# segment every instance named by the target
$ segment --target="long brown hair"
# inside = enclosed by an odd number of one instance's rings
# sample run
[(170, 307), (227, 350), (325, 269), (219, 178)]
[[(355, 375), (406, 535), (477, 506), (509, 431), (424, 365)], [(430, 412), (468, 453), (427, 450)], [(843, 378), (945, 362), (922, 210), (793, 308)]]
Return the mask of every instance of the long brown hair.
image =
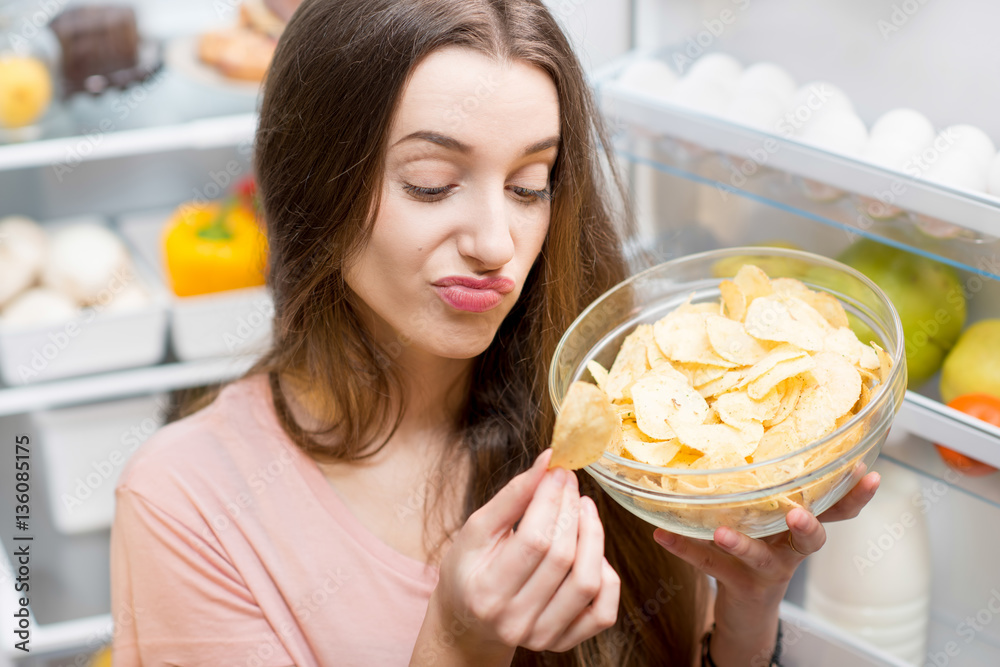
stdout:
[[(561, 117), (559, 154), (551, 175), (552, 193), (549, 234), (519, 298), (488, 349), (475, 360), (468, 403), (457, 429), (470, 471), (463, 516), (473, 513), (548, 446), (554, 418), (547, 392), (547, 367), (560, 336), (587, 304), (627, 275), (620, 237), (631, 229), (627, 216), (612, 211), (600, 160), (614, 163), (579, 62), (553, 17), (538, 0), (305, 0), (289, 23), (279, 43), (266, 82), (256, 141), (255, 166), (270, 248), (268, 281), (275, 303), (273, 346), (247, 374), (268, 373), (279, 422), (297, 444), (317, 459), (351, 461), (369, 456), (380, 448), (376, 432), (399, 422), (406, 403), (392, 358), (399, 352), (378, 343), (363, 324), (343, 271), (369, 239), (379, 202), (390, 125), (409, 75), (426, 55), (445, 46), (465, 46), (502, 61), (523, 60), (547, 72), (556, 86)], [(619, 625), (566, 654), (535, 654), (519, 649), (514, 664), (591, 665), (602, 664), (689, 665), (702, 618), (703, 578), (651, 542), (651, 528), (605, 496), (588, 476), (581, 475), (582, 490), (595, 498), (607, 532), (606, 555), (623, 580)], [(291, 415), (279, 378), (293, 378), (320, 392), (335, 419), (319, 431), (305, 431)], [(320, 434), (333, 435), (336, 446), (318, 443)]]

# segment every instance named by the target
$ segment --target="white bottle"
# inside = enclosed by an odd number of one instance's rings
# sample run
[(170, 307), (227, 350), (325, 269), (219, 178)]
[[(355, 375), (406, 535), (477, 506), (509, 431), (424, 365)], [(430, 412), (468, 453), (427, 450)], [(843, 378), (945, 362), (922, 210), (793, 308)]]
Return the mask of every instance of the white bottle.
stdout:
[(914, 473), (892, 464), (877, 466), (883, 480), (874, 498), (855, 519), (824, 524), (828, 535), (827, 544), (809, 559), (805, 595), (806, 610), (859, 637), (911, 664), (921, 665), (925, 656), (929, 615), (931, 559), (927, 521), (921, 504), (913, 501), (921, 492), (919, 480)]

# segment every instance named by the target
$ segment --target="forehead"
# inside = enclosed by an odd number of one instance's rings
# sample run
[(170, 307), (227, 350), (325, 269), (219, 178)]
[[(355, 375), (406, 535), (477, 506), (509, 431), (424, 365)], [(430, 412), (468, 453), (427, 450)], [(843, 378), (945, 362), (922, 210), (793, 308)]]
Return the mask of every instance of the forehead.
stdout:
[(499, 61), (472, 49), (460, 47), (446, 47), (430, 54), (415, 68), (403, 93), (392, 131), (392, 142), (413, 132), (428, 131), (449, 136), (474, 147), (501, 136), (516, 147), (550, 136), (558, 136), (560, 127), (558, 98), (554, 83), (546, 72), (524, 61)]

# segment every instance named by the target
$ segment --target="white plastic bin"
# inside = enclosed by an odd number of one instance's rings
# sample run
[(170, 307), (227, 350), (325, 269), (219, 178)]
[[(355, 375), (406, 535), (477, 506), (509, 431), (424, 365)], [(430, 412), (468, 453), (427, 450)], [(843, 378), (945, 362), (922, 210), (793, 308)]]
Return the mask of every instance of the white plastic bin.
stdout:
[[(30, 327), (6, 327), (0, 324), (0, 374), (7, 385), (22, 385), (74, 376), (153, 364), (162, 360), (166, 350), (167, 306), (166, 292), (144, 261), (133, 252), (134, 280), (144, 288), (151, 298), (146, 305), (119, 311), (107, 310), (97, 307), (84, 309), (72, 319), (62, 323)], [(73, 222), (94, 222), (105, 224), (102, 218), (81, 218), (44, 224), (47, 232)]]
[(133, 452), (164, 423), (168, 408), (168, 401), (165, 393), (35, 412), (29, 414), (33, 427), (33, 439), (41, 450), (49, 505), (54, 525), (59, 532), (73, 534), (110, 527), (114, 511), (114, 489), (121, 471)]

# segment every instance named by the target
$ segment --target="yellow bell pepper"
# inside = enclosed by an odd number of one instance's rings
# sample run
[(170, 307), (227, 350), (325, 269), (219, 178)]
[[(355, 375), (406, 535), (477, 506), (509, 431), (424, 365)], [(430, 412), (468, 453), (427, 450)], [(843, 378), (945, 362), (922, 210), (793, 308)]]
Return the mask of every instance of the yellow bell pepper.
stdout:
[(174, 293), (179, 296), (189, 296), (261, 285), (265, 284), (265, 270), (267, 258), (267, 240), (256, 219), (253, 211), (234, 197), (222, 203), (216, 202), (198, 206), (188, 204), (180, 206), (167, 223), (163, 235), (164, 263)]

